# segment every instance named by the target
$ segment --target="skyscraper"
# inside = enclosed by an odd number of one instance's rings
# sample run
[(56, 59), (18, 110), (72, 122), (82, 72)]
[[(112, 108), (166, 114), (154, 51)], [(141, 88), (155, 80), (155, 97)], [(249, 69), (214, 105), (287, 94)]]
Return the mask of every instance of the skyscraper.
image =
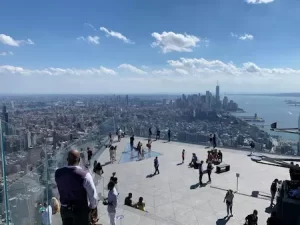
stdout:
[(2, 118), (4, 122), (5, 123), (2, 123), (4, 131), (5, 134), (8, 135), (8, 114), (6, 110), (6, 106), (4, 105), (3, 104), (2, 113)]
[(6, 108), (5, 104), (4, 106), (3, 104), (2, 111), (2, 119), (5, 120)]
[(220, 101), (220, 88), (218, 84), (216, 87), (216, 99), (218, 105)]

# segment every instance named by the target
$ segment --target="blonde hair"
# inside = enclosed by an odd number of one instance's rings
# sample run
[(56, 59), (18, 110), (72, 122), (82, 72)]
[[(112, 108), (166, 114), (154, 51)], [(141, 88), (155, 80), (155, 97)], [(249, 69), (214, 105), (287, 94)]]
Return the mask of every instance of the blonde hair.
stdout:
[(61, 204), (60, 204), (59, 200), (58, 200), (54, 197), (52, 197), (51, 202), (51, 206), (53, 210), (53, 212), (52, 210), (53, 214), (59, 213), (60, 211)]

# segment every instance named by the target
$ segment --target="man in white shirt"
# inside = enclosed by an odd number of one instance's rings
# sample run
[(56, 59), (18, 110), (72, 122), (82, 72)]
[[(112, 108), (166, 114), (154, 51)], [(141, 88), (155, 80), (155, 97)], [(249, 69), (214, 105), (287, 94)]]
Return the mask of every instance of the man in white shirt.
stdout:
[(115, 183), (112, 181), (110, 181), (108, 185), (108, 188), (109, 190), (107, 202), (108, 202), (107, 209), (110, 221), (110, 225), (116, 225), (116, 210), (118, 202), (118, 193), (115, 187)]

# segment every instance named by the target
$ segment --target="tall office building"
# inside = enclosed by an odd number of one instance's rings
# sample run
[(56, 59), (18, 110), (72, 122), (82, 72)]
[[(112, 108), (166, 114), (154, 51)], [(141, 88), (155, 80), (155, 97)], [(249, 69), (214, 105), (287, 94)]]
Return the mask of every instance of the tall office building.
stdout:
[(27, 133), (27, 148), (33, 147), (32, 146), (31, 132), (29, 130)]
[(8, 128), (9, 130), (8, 125), (8, 114), (6, 109), (6, 105), (3, 105), (2, 110), (2, 121), (3, 119), (4, 123), (2, 123), (4, 131), (5, 134), (8, 135)]
[(216, 101), (218, 105), (220, 101), (220, 88), (218, 84), (216, 87)]
[(212, 99), (212, 95), (211, 92), (207, 91), (206, 90), (205, 101), (205, 108), (208, 110), (212, 109), (211, 108)]
[(223, 107), (225, 110), (228, 106), (228, 97), (226, 96), (224, 96), (223, 101)]
[(129, 103), (128, 94), (127, 96), (126, 94), (126, 104), (128, 107)]
[(206, 91), (205, 99), (205, 103), (210, 104), (210, 92), (208, 91)]

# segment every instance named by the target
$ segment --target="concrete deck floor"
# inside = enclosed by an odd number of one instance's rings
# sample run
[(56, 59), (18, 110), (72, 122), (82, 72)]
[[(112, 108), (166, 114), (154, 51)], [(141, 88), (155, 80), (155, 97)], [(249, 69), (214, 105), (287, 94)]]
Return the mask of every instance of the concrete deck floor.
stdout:
[[(119, 164), (120, 159), (123, 151), (125, 151), (129, 142), (129, 137), (126, 137), (118, 143), (114, 143), (118, 146), (117, 155), (117, 161), (113, 164), (109, 164), (103, 167), (104, 171), (103, 178), (96, 181), (99, 194), (106, 197), (107, 193), (106, 186), (112, 173), (115, 172), (118, 179), (119, 200), (117, 214), (124, 219), (117, 220), (117, 224), (124, 225), (219, 225), (239, 225), (244, 223), (244, 219), (248, 214), (252, 213), (254, 209), (258, 210), (259, 224), (266, 224), (266, 221), (269, 216), (265, 211), (270, 204), (269, 193), (269, 189), (272, 181), (276, 178), (280, 180), (289, 179), (288, 169), (279, 167), (261, 164), (253, 162), (247, 156), (248, 152), (226, 149), (222, 149), (223, 153), (223, 161), (231, 165), (231, 171), (220, 174), (212, 173), (212, 183), (208, 184), (204, 187), (191, 189), (191, 186), (198, 183), (198, 170), (188, 168), (188, 163), (191, 159), (192, 153), (196, 153), (200, 160), (206, 160), (207, 153), (207, 149), (203, 146), (175, 142), (165, 143), (165, 141), (154, 141), (152, 145), (152, 151), (158, 152), (162, 154), (159, 158), (160, 166), (160, 174), (147, 179), (146, 176), (154, 172), (153, 163), (154, 158)], [(235, 191), (237, 182), (236, 173), (240, 173), (239, 184), (239, 192), (235, 194), (233, 208), (233, 215), (227, 223), (223, 219), (226, 215), (226, 206), (223, 200), (227, 189), (231, 189)], [(123, 205), (125, 198), (130, 191), (133, 195), (133, 201), (137, 201), (139, 197), (143, 197), (146, 204), (147, 213)], [(99, 212), (99, 223), (104, 225), (109, 224), (106, 207), (100, 202), (98, 206)], [(97, 160), (103, 164), (109, 161), (109, 153), (107, 149)], [(186, 162), (182, 165), (177, 165), (181, 160), (181, 155), (182, 149), (186, 149)], [(136, 138), (135, 145), (139, 140), (145, 145), (147, 141), (143, 138)], [(257, 197), (251, 197), (253, 191), (258, 191), (260, 195)], [(208, 180), (206, 173), (203, 178), (204, 183)]]

